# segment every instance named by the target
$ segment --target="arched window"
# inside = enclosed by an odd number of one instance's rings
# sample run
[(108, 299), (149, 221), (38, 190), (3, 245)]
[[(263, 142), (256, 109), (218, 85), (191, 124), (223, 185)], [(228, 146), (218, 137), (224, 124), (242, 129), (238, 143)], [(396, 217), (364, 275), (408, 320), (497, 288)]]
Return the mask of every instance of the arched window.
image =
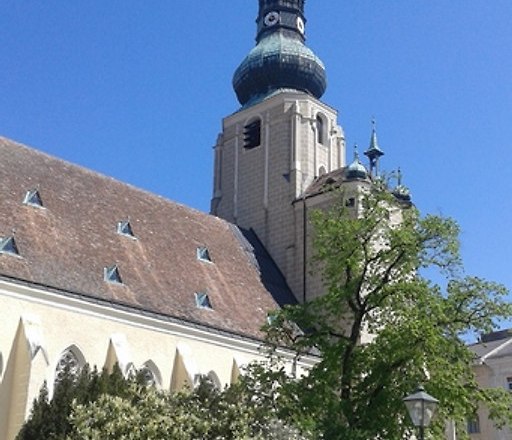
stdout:
[(208, 378), (217, 390), (221, 390), (222, 388), (221, 382), (220, 381), (217, 375), (214, 371), (210, 371), (207, 376)]
[(77, 347), (73, 346), (68, 348), (63, 352), (58, 361), (56, 366), (55, 375), (55, 385), (61, 382), (67, 374), (68, 376), (76, 379), (80, 375), (81, 371), (85, 364), (85, 361), (83, 356)]
[(326, 131), (326, 127), (327, 125), (326, 120), (324, 116), (320, 114), (318, 114), (316, 118), (316, 130), (317, 140), (316, 138), (317, 143), (324, 145), (327, 143)]
[(141, 368), (139, 373), (141, 374), (143, 382), (146, 386), (153, 386), (157, 388), (161, 388), (161, 377), (158, 369), (155, 364), (151, 361), (147, 361)]
[(318, 176), (322, 176), (322, 175), (326, 174), (326, 168), (324, 166), (320, 166), (318, 172)]

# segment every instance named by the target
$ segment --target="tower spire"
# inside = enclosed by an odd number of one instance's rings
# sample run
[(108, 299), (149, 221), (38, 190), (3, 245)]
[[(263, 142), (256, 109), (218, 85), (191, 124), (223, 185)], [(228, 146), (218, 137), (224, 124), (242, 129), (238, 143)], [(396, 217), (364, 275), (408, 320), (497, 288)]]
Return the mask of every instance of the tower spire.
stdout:
[(378, 144), (376, 130), (376, 123), (375, 118), (372, 118), (372, 132), (370, 140), (370, 144), (368, 150), (363, 153), (369, 158), (370, 164), (370, 175), (374, 176), (378, 176), (378, 166), (379, 158), (385, 154), (380, 148)]
[(271, 94), (283, 89), (301, 91), (318, 98), (322, 96), (326, 88), (326, 80), (325, 67), (319, 58), (305, 44), (305, 23), (304, 6), (305, 0), (259, 0), (259, 8), (257, 20), (256, 46), (252, 49), (234, 73), (233, 85), (239, 101), (242, 105), (247, 106), (264, 99)]

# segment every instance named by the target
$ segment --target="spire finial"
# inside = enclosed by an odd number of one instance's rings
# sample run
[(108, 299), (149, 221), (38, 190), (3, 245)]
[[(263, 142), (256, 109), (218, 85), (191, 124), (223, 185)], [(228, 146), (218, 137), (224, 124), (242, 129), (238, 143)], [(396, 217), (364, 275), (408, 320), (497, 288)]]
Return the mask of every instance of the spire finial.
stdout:
[(402, 179), (403, 175), (400, 167), (398, 167), (397, 172), (397, 186), (401, 186), (402, 184)]
[(384, 153), (380, 148), (378, 144), (376, 129), (376, 120), (373, 115), (371, 121), (372, 127), (372, 131), (370, 140), (370, 144), (368, 150), (363, 153), (369, 158), (370, 164), (370, 174), (378, 176), (378, 165), (379, 159)]

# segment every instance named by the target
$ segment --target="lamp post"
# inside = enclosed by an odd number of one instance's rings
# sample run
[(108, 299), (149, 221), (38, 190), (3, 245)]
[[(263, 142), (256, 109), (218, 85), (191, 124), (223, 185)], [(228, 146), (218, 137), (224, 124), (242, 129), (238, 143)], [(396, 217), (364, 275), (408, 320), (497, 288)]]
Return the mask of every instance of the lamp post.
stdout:
[(430, 423), (439, 402), (438, 400), (426, 393), (423, 387), (419, 386), (417, 390), (412, 394), (403, 399), (413, 423), (419, 430), (420, 434), (420, 440), (424, 440), (424, 430)]

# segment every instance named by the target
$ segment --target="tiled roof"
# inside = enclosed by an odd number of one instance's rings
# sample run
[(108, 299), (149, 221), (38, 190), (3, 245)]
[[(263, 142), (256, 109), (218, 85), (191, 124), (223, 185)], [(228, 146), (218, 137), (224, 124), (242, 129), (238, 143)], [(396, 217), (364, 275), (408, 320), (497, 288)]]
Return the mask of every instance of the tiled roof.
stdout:
[[(241, 241), (236, 227), (218, 218), (181, 205), (39, 152), (0, 137), (0, 237), (14, 236), (20, 256), (0, 255), (0, 275), (6, 277), (122, 304), (250, 337), (261, 338), (260, 327), (265, 323), (267, 312), (278, 306), (262, 280), (268, 268), (255, 264), (256, 259)], [(123, 284), (105, 282), (104, 269), (116, 265)], [(206, 292), (214, 310), (198, 308), (195, 301), (195, 292)], [(28, 190), (38, 189), (43, 207), (23, 203)], [(117, 223), (128, 219), (135, 238), (117, 233)], [(207, 247), (212, 263), (197, 260), (197, 247)], [(290, 297), (289, 289), (278, 280), (281, 289)]]
[(301, 197), (309, 198), (322, 193), (327, 192), (333, 189), (340, 187), (344, 182), (356, 180), (362, 182), (370, 182), (369, 177), (365, 178), (350, 178), (347, 176), (348, 166), (343, 168), (339, 168), (327, 173), (321, 175), (316, 178), (309, 186)]

